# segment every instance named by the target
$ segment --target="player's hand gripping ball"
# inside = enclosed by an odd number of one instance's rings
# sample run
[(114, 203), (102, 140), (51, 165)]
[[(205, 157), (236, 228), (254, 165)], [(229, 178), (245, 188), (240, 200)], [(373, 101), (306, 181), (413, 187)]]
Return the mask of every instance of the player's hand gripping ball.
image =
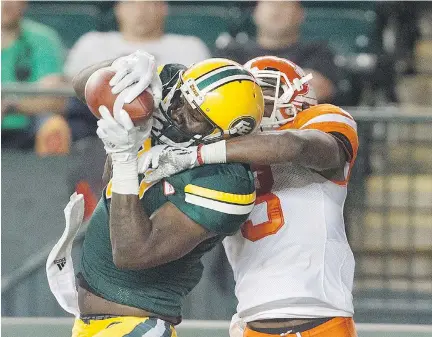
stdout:
[(93, 73), (88, 80), (85, 87), (85, 96), (86, 102), (91, 112), (99, 119), (101, 118), (99, 111), (99, 106), (106, 106), (110, 112), (122, 110), (123, 109), (127, 111), (131, 119), (135, 125), (144, 124), (152, 115), (154, 107), (154, 101), (151, 89), (147, 89), (144, 91), (130, 103), (126, 104), (124, 98), (128, 93), (128, 87), (116, 95), (111, 92), (111, 87), (109, 83), (115, 72), (108, 67), (97, 70)]

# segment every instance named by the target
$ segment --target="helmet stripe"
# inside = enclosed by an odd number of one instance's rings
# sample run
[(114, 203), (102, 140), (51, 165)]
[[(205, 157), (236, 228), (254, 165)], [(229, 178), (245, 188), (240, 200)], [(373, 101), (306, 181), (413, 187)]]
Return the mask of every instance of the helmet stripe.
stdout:
[(194, 79), (197, 84), (205, 80), (214, 75), (227, 70), (238, 69), (239, 69), (239, 67), (235, 65), (226, 65), (210, 70)]
[(216, 88), (233, 81), (240, 80), (246, 80), (256, 82), (254, 78), (248, 71), (241, 69), (237, 67), (234, 67), (230, 69), (223, 69), (222, 71), (218, 71), (212, 74), (210, 72), (209, 76), (202, 77), (201, 79), (197, 81), (197, 85), (198, 89), (205, 93), (212, 91)]
[(208, 71), (209, 72), (204, 73), (194, 79), (196, 80), (194, 81), (198, 82), (207, 78), (217, 72), (219, 72), (228, 69), (237, 68), (237, 66), (233, 65), (223, 65), (221, 66), (216, 68)]
[(251, 76), (243, 75), (237, 75), (233, 76), (230, 76), (222, 79), (218, 81), (214, 82), (203, 89), (200, 91), (204, 94), (205, 94), (231, 82), (238, 81), (246, 81), (255, 82), (255, 81)]

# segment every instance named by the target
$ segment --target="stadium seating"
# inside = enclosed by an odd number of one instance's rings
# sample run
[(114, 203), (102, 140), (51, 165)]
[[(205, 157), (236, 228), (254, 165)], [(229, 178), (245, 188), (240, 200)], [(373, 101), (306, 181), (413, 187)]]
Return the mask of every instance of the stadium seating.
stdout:
[(166, 24), (166, 31), (172, 33), (187, 35), (193, 35), (198, 37), (205, 42), (210, 49), (214, 49), (214, 44), (217, 38), (221, 33), (230, 32), (232, 23), (236, 18), (231, 14), (234, 12), (226, 8), (211, 6), (190, 6), (186, 7), (181, 5), (171, 5), (169, 9), (169, 15)]
[[(219, 6), (197, 5), (181, 5), (171, 4), (169, 7), (169, 13), (165, 24), (166, 32), (175, 34), (186, 35), (191, 35), (199, 37), (212, 50), (217, 37), (224, 32), (231, 32), (235, 24), (237, 12), (236, 10)], [(105, 31), (116, 30), (117, 28), (114, 13), (112, 9), (103, 14), (101, 29)]]
[(97, 6), (79, 3), (81, 4), (30, 4), (26, 13), (26, 17), (38, 22), (52, 27), (59, 33), (65, 45), (68, 49), (86, 32), (99, 29), (100, 11)]
[[(333, 8), (311, 7), (308, 6), (305, 10), (306, 15), (301, 31), (301, 39), (305, 41), (321, 41), (327, 44), (339, 55), (347, 55), (368, 52), (372, 52), (375, 47), (375, 29), (376, 15), (373, 10), (367, 10), (347, 8), (341, 8), (336, 10)], [(253, 37), (256, 33), (256, 29), (253, 22), (251, 10), (244, 12), (238, 22), (238, 31), (245, 32), (249, 36)]]
[(344, 9), (348, 9), (371, 10), (375, 10), (376, 6), (376, 2), (372, 1), (323, 1), (319, 0), (317, 1), (305, 1), (301, 4), (307, 9), (312, 8), (321, 8), (337, 10)]
[[(306, 19), (302, 29), (302, 38), (307, 41), (326, 41), (335, 49), (336, 53), (344, 55), (352, 53), (367, 52), (372, 51), (375, 31), (375, 14), (372, 6), (351, 8), (344, 7), (335, 9), (330, 6), (320, 6), (306, 5)], [(227, 32), (233, 35), (243, 31), (250, 36), (255, 36), (255, 27), (252, 20), (252, 8), (242, 8), (237, 5), (233, 6), (221, 6), (213, 4), (185, 4), (171, 3), (169, 7), (169, 13), (166, 23), (166, 32), (188, 35), (193, 35), (201, 38), (212, 50), (217, 37), (221, 34)], [(26, 16), (36, 21), (49, 25), (58, 31), (69, 49), (82, 34), (92, 30), (101, 30), (106, 31), (116, 29), (115, 17), (112, 9), (102, 12), (96, 5), (88, 4), (45, 4), (37, 3), (29, 6)]]
[(338, 54), (346, 55), (351, 53), (372, 52), (375, 24), (375, 13), (371, 11), (344, 9), (337, 10), (325, 8), (309, 8), (306, 12), (306, 17), (304, 25), (302, 27), (302, 38), (307, 41), (323, 41), (328, 42), (330, 46)]

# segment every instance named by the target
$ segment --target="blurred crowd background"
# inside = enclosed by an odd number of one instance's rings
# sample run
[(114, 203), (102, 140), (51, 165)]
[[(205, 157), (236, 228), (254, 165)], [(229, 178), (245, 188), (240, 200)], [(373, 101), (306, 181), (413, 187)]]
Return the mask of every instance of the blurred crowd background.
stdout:
[[(432, 2), (397, 1), (225, 1), (120, 2), (97, 1), (1, 1), (1, 51), (2, 231), (2, 316), (65, 316), (49, 292), (44, 275), (46, 254), (63, 231), (62, 210), (74, 189), (84, 194), (86, 199), (86, 218), (90, 215), (100, 194), (104, 152), (95, 134), (96, 120), (85, 105), (72, 95), (71, 79), (83, 68), (103, 60), (115, 58), (142, 49), (154, 55), (159, 63), (181, 63), (187, 65), (213, 56), (230, 58), (241, 63), (259, 55), (275, 55), (292, 60), (314, 75), (313, 82), (320, 102), (343, 106), (358, 120), (360, 151), (353, 175), (346, 207), (347, 232), (357, 260), (355, 287), (356, 320), (362, 322), (389, 322), (432, 323)], [(229, 319), (235, 308), (232, 276), (222, 248), (205, 257), (206, 270), (203, 280), (188, 299), (185, 308), (185, 318), (204, 319)]]

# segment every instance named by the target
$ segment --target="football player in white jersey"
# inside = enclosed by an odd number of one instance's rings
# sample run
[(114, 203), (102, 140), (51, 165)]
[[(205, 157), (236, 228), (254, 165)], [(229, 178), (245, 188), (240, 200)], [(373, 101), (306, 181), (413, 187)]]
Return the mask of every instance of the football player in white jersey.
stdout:
[(255, 168), (257, 195), (255, 206), (248, 220), (237, 234), (224, 240), (224, 244), (228, 259), (233, 269), (236, 283), (235, 291), (238, 302), (237, 313), (233, 318), (230, 330), (231, 337), (309, 336), (324, 337), (357, 337), (353, 319), (352, 289), (354, 272), (354, 258), (346, 237), (343, 216), (343, 209), (350, 172), (356, 157), (358, 146), (356, 123), (349, 113), (334, 105), (318, 104), (312, 87), (308, 82), (311, 77), (295, 64), (287, 60), (266, 55), (252, 60), (245, 64), (258, 79), (266, 98), (266, 110), (260, 134), (244, 136), (198, 147), (178, 148), (167, 146), (156, 146), (141, 160), (142, 172), (150, 165), (152, 169), (146, 173), (148, 181), (158, 180), (183, 170), (206, 164), (233, 162), (250, 163)]

